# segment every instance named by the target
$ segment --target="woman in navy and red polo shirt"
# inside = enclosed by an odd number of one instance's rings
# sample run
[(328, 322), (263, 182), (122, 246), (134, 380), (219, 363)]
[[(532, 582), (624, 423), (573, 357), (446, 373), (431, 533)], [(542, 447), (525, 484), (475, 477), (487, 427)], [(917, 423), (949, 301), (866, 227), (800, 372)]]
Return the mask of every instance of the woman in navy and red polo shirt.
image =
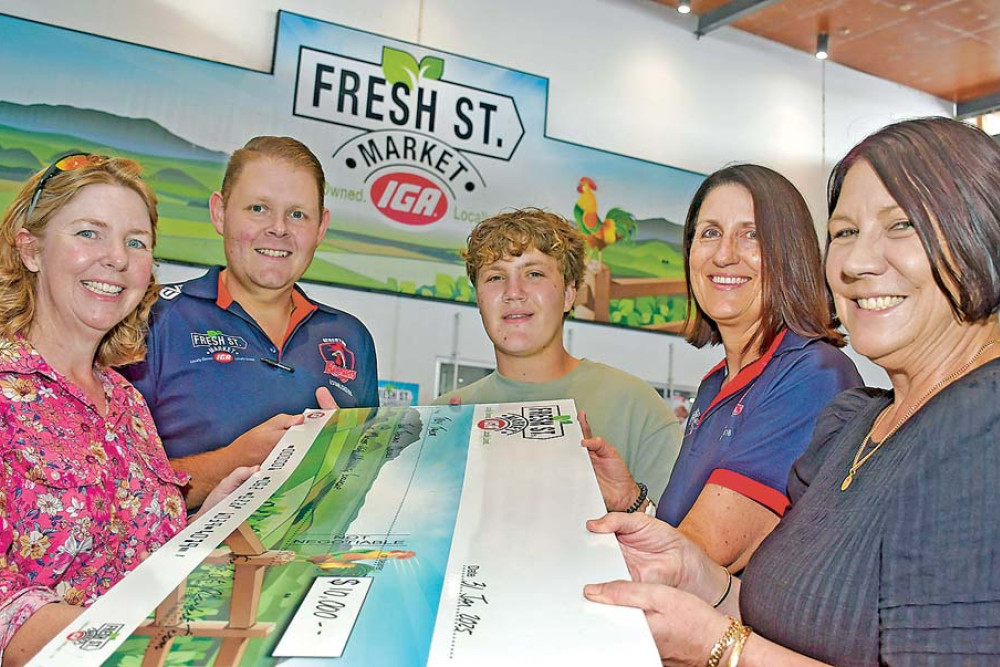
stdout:
[[(787, 509), (786, 482), (791, 465), (806, 447), (821, 409), (842, 390), (863, 385), (855, 366), (838, 348), (844, 346), (825, 289), (820, 250), (808, 207), (798, 190), (780, 174), (761, 166), (745, 164), (727, 167), (710, 175), (695, 194), (685, 222), (684, 244), (687, 291), (693, 311), (686, 339), (696, 347), (722, 343), (726, 357), (703, 378), (686, 429), (685, 438), (666, 489), (656, 505), (656, 516), (675, 526), (720, 563), (737, 572)], [(600, 437), (586, 440), (606, 497), (623, 494), (622, 487), (634, 483), (615, 453)]]

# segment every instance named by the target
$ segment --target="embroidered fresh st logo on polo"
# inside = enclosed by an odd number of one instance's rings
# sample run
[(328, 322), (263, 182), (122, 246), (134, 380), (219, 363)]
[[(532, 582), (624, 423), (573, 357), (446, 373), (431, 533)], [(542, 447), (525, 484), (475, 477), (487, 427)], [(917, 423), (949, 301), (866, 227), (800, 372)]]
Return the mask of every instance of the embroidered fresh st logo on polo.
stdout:
[(219, 363), (227, 364), (233, 361), (248, 346), (246, 341), (242, 336), (228, 335), (219, 330), (209, 330), (203, 333), (194, 332), (190, 333), (192, 347), (197, 350), (203, 349), (210, 358)]
[(344, 340), (339, 338), (325, 339), (319, 346), (320, 353), (325, 363), (324, 373), (331, 375), (339, 381), (344, 382), (352, 380), (356, 377), (354, 353), (350, 350)]

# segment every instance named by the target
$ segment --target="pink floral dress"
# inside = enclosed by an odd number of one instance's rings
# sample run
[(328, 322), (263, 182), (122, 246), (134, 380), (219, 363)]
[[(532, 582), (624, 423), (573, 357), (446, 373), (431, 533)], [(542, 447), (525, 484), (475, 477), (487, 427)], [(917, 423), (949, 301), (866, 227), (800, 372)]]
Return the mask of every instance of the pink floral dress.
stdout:
[(14, 632), (40, 607), (53, 601), (88, 606), (186, 525), (186, 513), (180, 488), (188, 480), (170, 467), (146, 404), (139, 393), (116, 371), (98, 368), (107, 400), (107, 414), (102, 416), (84, 393), (52, 368), (23, 338), (0, 339), (0, 659)]

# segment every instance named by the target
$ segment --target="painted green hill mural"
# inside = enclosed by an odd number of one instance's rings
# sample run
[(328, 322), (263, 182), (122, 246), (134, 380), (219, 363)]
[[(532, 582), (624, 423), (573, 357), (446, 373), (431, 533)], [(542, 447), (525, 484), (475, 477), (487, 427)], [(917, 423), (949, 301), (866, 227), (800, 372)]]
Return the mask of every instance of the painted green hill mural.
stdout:
[[(82, 109), (70, 106), (37, 104), (23, 105), (0, 101), (0, 124), (34, 133), (53, 133), (72, 126), (74, 136), (93, 143), (116, 146), (121, 150), (164, 157), (224, 164), (228, 156), (224, 153), (210, 150), (189, 142), (149, 119), (125, 118), (98, 110)], [(68, 119), (73, 120), (71, 125), (65, 124)]]

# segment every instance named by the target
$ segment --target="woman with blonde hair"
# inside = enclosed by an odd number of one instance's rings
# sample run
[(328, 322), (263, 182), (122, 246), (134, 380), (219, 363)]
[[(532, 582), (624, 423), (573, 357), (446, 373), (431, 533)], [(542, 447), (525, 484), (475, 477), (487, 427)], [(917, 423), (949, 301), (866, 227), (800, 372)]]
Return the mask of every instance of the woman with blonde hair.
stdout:
[[(22, 664), (89, 605), (187, 524), (182, 488), (187, 480), (170, 468), (144, 400), (111, 366), (134, 362), (144, 357), (146, 321), (158, 289), (152, 274), (157, 215), (155, 194), (140, 178), (140, 166), (130, 159), (71, 153), (26, 182), (0, 222), (0, 280), (5, 286), (0, 298), (0, 657), (4, 666)], [(242, 467), (221, 483), (206, 506), (218, 501), (254, 472)]]

